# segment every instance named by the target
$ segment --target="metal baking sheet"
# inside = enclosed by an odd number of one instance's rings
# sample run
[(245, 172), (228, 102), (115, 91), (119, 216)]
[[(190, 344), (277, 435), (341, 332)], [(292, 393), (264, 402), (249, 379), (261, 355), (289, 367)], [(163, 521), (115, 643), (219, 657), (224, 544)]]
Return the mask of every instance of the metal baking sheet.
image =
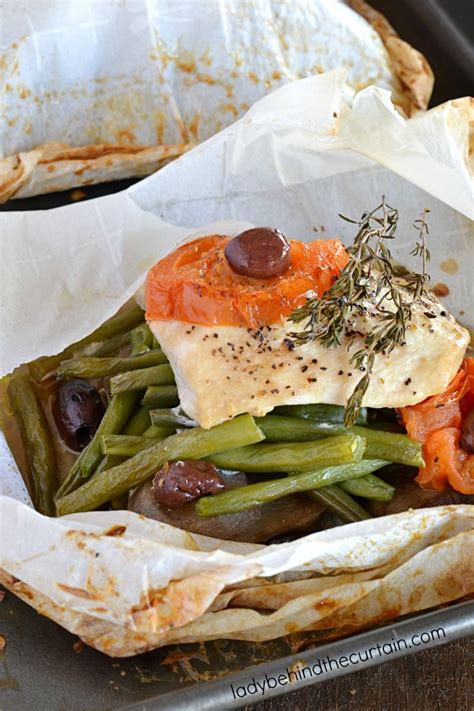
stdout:
[[(7, 640), (7, 647), (0, 655), (0, 708), (5, 711), (179, 711), (235, 708), (382, 663), (474, 634), (474, 601), (467, 601), (438, 610), (415, 616), (344, 639), (300, 649), (302, 637), (265, 643), (249, 643), (221, 640), (210, 643), (173, 646), (128, 659), (111, 659), (90, 648), (77, 646), (77, 638), (37, 613), (10, 593), (1, 604), (0, 628)], [(278, 677), (290, 673), (291, 685)], [(264, 686), (263, 694), (257, 682)]]
[[(474, 634), (474, 601), (466, 601), (438, 610), (418, 615), (332, 643), (318, 642), (314, 635), (305, 640), (300, 636), (263, 643), (250, 643), (221, 640), (210, 643), (168, 647), (133, 658), (114, 660), (77, 643), (77, 638), (40, 615), (9, 593), (0, 605), (0, 631), (7, 640), (6, 648), (0, 652), (0, 711), (98, 711), (135, 709), (140, 711), (192, 709), (217, 709), (234, 708), (395, 659)], [(432, 64), (436, 77), (433, 104), (458, 96), (473, 94), (474, 84), (473, 39), (466, 20), (472, 10), (469, 0), (401, 0), (395, 4), (389, 0), (374, 0), (371, 4), (385, 14), (403, 38), (421, 50)], [(58, 194), (7, 203), (1, 210), (45, 209), (65, 204), (70, 200), (70, 193)], [(133, 180), (106, 185), (93, 186), (83, 189), (88, 199), (126, 188)], [(370, 648), (375, 650), (367, 661), (349, 662), (360, 652), (363, 658)], [(420, 643), (414, 642), (413, 635), (429, 635)], [(314, 672), (302, 671), (306, 667)]]

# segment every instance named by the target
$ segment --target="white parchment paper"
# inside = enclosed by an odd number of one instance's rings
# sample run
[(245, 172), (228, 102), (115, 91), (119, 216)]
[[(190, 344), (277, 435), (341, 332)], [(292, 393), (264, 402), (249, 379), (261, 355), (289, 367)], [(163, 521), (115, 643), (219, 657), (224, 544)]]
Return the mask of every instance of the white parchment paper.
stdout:
[[(116, 310), (142, 282), (149, 267), (185, 237), (215, 231), (215, 220), (232, 220), (219, 225), (220, 231), (236, 232), (245, 223), (274, 225), (291, 237), (309, 240), (315, 236), (340, 235), (348, 242), (354, 230), (337, 216), (338, 211), (355, 218), (378, 203), (382, 194), (401, 211), (399, 242), (392, 252), (407, 264), (413, 244), (412, 222), (425, 207), (430, 208), (430, 241), (433, 281), (443, 280), (451, 291), (445, 301), (453, 313), (472, 324), (474, 256), (472, 225), (473, 195), (468, 163), (468, 101), (451, 102), (408, 121), (396, 113), (386, 92), (373, 86), (354, 95), (339, 70), (287, 85), (256, 103), (244, 118), (156, 174), (123, 193), (52, 211), (2, 214), (2, 331), (1, 353), (3, 373), (40, 355), (52, 354), (85, 335)], [(320, 624), (344, 626), (337, 613), (350, 612), (355, 628), (380, 620), (396, 598), (400, 615), (472, 593), (472, 507), (446, 507), (354, 524), (269, 549), (212, 542), (121, 512), (82, 514), (66, 519), (47, 519), (7, 497), (0, 497), (0, 565), (3, 583), (33, 605), (108, 654), (132, 654), (167, 642), (229, 636), (245, 639), (267, 639), (290, 631), (319, 628)], [(342, 570), (365, 575), (330, 589), (333, 617), (321, 612), (321, 590), (289, 599), (266, 621), (254, 610), (210, 609), (226, 586), (264, 576), (313, 572), (335, 575)], [(127, 529), (118, 538), (106, 532), (118, 523)], [(263, 605), (254, 590), (255, 608)], [(366, 570), (377, 571), (377, 581)]]
[(0, 497), (0, 582), (39, 611), (81, 637), (87, 643), (112, 656), (128, 656), (174, 642), (189, 642), (223, 638), (261, 641), (304, 630), (328, 631), (331, 636), (356, 630), (388, 618), (445, 603), (473, 592), (474, 506), (450, 506), (414, 511), (352, 524), (313, 534), (292, 543), (269, 546), (230, 543), (191, 534), (128, 512), (99, 512), (50, 520), (8, 497)]
[(1, 66), (2, 114), (0, 121), (0, 155), (7, 156), (29, 150), (48, 141), (59, 141), (76, 146), (101, 143), (154, 145), (165, 143), (172, 144), (205, 139), (235, 121), (261, 96), (286, 82), (346, 65), (350, 85), (358, 89), (373, 83), (390, 90), (399, 98), (404, 92), (379, 35), (362, 17), (338, 0), (225, 0), (84, 0), (73, 2), (46, 0), (39, 2), (21, 1), (4, 3), (1, 9)]

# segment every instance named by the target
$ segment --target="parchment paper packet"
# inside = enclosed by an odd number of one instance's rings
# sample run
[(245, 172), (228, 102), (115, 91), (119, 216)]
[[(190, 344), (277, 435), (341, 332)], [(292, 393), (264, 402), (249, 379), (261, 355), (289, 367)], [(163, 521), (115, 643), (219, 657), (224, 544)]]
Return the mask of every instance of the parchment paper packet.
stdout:
[[(400, 241), (394, 243), (394, 256), (407, 263), (413, 243), (411, 222), (425, 206), (430, 208), (431, 272), (449, 284), (448, 308), (472, 317), (472, 180), (468, 164), (470, 100), (458, 100), (406, 121), (392, 106), (387, 92), (371, 87), (353, 96), (339, 71), (289, 84), (256, 104), (243, 119), (126, 192), (52, 211), (2, 214), (2, 365), (5, 372), (40, 355), (52, 354), (89, 333), (131, 296), (143, 281), (147, 268), (185, 237), (212, 232), (237, 232), (249, 224), (274, 224), (290, 236), (306, 239), (335, 233), (350, 241), (352, 228), (336, 216), (339, 211), (355, 218), (379, 201), (381, 194), (400, 209)], [(394, 615), (425, 609), (472, 593), (472, 506), (454, 506), (407, 513), (333, 529), (285, 545), (266, 548), (205, 539), (123, 512), (99, 512), (62, 519), (46, 519), (9, 497), (0, 498), (0, 566), (6, 586), (95, 647), (114, 655), (131, 654), (171, 642), (227, 636), (244, 639), (266, 639), (302, 629), (324, 630), (331, 635), (343, 634)], [(2, 469), (2, 486), (8, 491), (10, 466)], [(225, 216), (242, 220), (220, 222)]]
[[(0, 518), (2, 522), (2, 548), (0, 582), (33, 607), (80, 637), (84, 642), (112, 656), (130, 656), (173, 642), (183, 643), (221, 638), (262, 641), (300, 631), (329, 630), (335, 637), (391, 618), (444, 603), (474, 593), (474, 506), (447, 506), (410, 512), (352, 524), (310, 535), (292, 543), (264, 546), (226, 542), (191, 534), (128, 512), (103, 512), (48, 519), (8, 497), (0, 497)], [(270, 578), (291, 571), (296, 582), (273, 582)], [(248, 586), (222, 593), (245, 580)]]
[(8, 4), (2, 9), (3, 49), (0, 65), (3, 69), (3, 116), (0, 120), (1, 149), (0, 174), (0, 202), (115, 179), (149, 174), (162, 165), (163, 155), (174, 158), (190, 144), (204, 140), (230, 124), (268, 91), (289, 81), (342, 66), (348, 67), (348, 83), (357, 90), (374, 83), (391, 91), (395, 103), (406, 116), (427, 106), (434, 78), (425, 58), (401, 39), (382, 16), (360, 0), (267, 1), (261, 0), (205, 0), (194, 4), (184, 0), (136, 0), (124, 3), (108, 0), (65, 3), (61, 0), (49, 0), (40, 3)]

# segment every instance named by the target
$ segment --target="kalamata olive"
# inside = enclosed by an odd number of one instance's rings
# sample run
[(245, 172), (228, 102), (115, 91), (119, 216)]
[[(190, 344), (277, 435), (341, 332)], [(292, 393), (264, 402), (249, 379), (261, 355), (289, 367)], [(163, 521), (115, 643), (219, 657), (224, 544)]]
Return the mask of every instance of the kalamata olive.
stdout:
[(217, 469), (212, 463), (205, 461), (186, 460), (167, 464), (155, 475), (152, 485), (152, 495), (157, 503), (170, 508), (177, 508), (204, 495), (217, 493), (225, 488), (225, 484)]
[(59, 434), (67, 446), (74, 451), (78, 452), (85, 448), (95, 433), (101, 421), (105, 411), (105, 407), (96, 388), (86, 380), (78, 379), (73, 379), (60, 382), (57, 391), (52, 408), (53, 415)]
[(244, 276), (256, 278), (268, 278), (276, 276), (287, 270), (290, 264), (290, 245), (282, 233), (277, 228), (260, 227), (247, 230), (241, 233), (227, 243), (224, 252), (226, 258), (233, 271)]
[(462, 423), (461, 438), (460, 443), (462, 448), (466, 451), (470, 453), (474, 453), (474, 408), (472, 408), (468, 414), (464, 419)]

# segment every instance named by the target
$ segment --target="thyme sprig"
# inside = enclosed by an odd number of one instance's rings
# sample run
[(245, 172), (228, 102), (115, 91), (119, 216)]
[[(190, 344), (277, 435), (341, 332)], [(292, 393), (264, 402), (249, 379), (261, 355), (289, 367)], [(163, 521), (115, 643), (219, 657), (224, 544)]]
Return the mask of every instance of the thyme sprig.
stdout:
[(427, 246), (427, 238), (429, 234), (429, 229), (426, 219), (430, 209), (425, 208), (422, 213), (420, 218), (414, 221), (413, 226), (419, 233), (419, 241), (417, 241), (414, 248), (411, 252), (412, 255), (421, 257), (422, 263), (422, 274), (414, 274), (414, 301), (419, 300), (422, 295), (426, 293), (429, 277), (427, 273), (427, 265), (431, 258), (431, 254)]
[[(303, 331), (291, 333), (289, 337), (296, 346), (316, 340), (327, 348), (341, 346), (343, 337), (352, 340), (357, 336), (363, 335), (363, 347), (352, 355), (351, 363), (364, 374), (355, 387), (346, 405), (345, 414), (345, 426), (350, 426), (355, 422), (364, 396), (367, 390), (377, 354), (389, 354), (396, 346), (404, 345), (407, 325), (412, 318), (412, 305), (423, 297), (429, 299), (427, 265), (430, 255), (427, 245), (428, 227), (426, 221), (428, 210), (424, 210), (420, 218), (413, 223), (420, 234), (412, 254), (422, 259), (422, 274), (409, 273), (401, 278), (385, 241), (394, 239), (398, 224), (398, 210), (390, 206), (382, 196), (381, 204), (371, 211), (363, 214), (358, 222), (340, 214), (342, 219), (359, 227), (353, 243), (348, 249), (349, 261), (329, 290), (324, 293), (321, 298), (312, 298), (291, 314), (290, 319), (293, 323), (306, 322)], [(372, 314), (378, 317), (378, 324), (365, 335), (354, 329), (353, 318), (367, 313), (368, 305)]]

